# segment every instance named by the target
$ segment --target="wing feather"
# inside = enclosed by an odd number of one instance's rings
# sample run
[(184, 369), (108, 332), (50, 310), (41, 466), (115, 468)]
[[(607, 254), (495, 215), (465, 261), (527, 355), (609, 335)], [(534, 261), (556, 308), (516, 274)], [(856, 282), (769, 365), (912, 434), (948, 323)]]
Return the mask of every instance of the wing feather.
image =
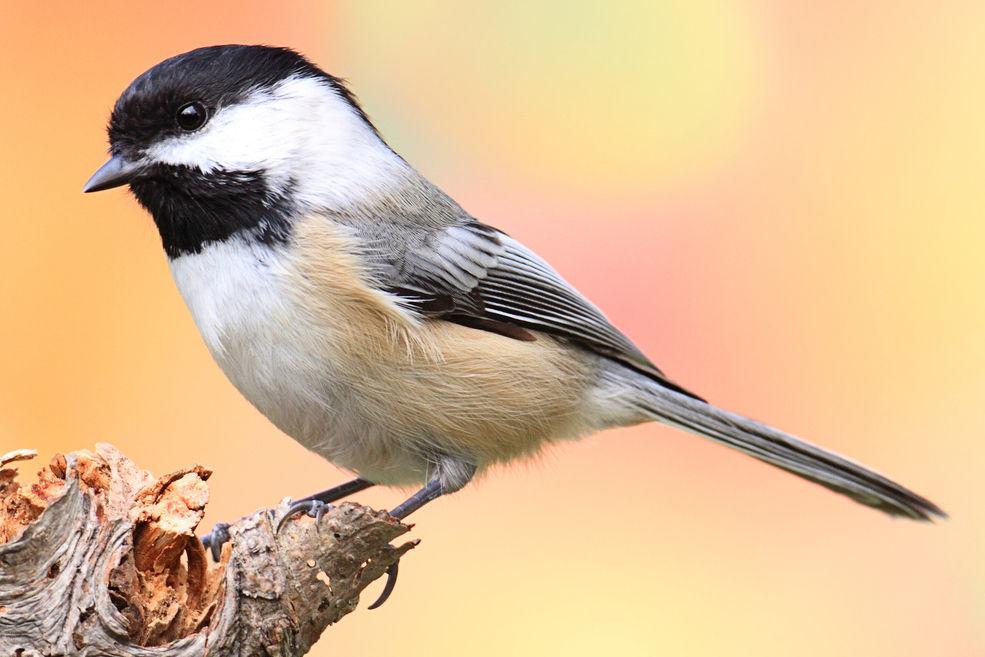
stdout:
[(533, 339), (526, 329), (548, 333), (618, 361), (651, 377), (668, 387), (697, 398), (668, 379), (627, 337), (612, 325), (602, 312), (564, 279), (545, 261), (519, 242), (490, 226), (471, 220), (437, 230), (419, 248), (402, 251), (403, 262), (394, 263), (389, 272), (400, 272), (382, 283), (392, 292), (424, 314), (521, 339)]

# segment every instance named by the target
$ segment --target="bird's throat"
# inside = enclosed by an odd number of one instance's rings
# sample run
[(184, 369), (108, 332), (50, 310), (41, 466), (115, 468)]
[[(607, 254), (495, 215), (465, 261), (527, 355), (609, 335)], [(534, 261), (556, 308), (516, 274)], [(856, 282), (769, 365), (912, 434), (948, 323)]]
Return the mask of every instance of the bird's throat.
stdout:
[(234, 236), (245, 234), (262, 243), (278, 244), (290, 238), (292, 209), (286, 199), (290, 194), (272, 193), (261, 172), (233, 172), (217, 170), (206, 173), (184, 166), (159, 166), (131, 183), (131, 189), (137, 199), (151, 214), (158, 228), (166, 254), (172, 260), (183, 255), (198, 253), (209, 244), (222, 242)]

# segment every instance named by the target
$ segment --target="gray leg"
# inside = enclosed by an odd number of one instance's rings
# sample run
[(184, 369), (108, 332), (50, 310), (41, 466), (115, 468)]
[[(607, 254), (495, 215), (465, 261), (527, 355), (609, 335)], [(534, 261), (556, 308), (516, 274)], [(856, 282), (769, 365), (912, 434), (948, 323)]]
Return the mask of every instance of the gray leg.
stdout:
[(329, 504), (371, 487), (375, 485), (371, 482), (361, 478), (357, 478), (352, 480), (312, 495), (298, 501), (319, 501), (325, 504)]
[(402, 520), (412, 513), (443, 494), (441, 481), (436, 477), (406, 500), (388, 513), (397, 520)]
[(441, 496), (455, 492), (465, 486), (475, 474), (476, 466), (465, 458), (442, 455), (435, 458), (433, 471), (427, 484), (390, 512), (391, 516), (401, 520), (430, 502)]
[[(402, 520), (428, 503), (443, 495), (451, 493), (460, 489), (470, 481), (474, 474), (476, 469), (475, 465), (463, 459), (444, 456), (435, 459), (436, 466), (435, 471), (426, 485), (388, 513), (391, 517)], [(383, 590), (379, 597), (368, 609), (375, 609), (382, 605), (389, 597), (396, 585), (399, 561), (390, 566), (387, 571), (387, 581)]]

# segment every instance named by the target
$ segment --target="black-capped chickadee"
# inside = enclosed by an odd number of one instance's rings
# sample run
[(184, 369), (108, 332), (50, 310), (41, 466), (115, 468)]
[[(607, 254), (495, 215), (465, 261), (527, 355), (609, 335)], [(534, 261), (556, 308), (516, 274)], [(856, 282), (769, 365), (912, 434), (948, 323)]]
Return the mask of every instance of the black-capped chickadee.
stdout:
[(532, 455), (549, 443), (576, 438), (605, 428), (658, 421), (707, 437), (890, 514), (923, 520), (944, 514), (935, 504), (873, 471), (778, 430), (718, 408), (671, 381), (594, 306), (540, 257), (511, 237), (475, 219), (388, 147), (344, 83), (287, 48), (233, 45), (202, 48), (165, 60), (137, 78), (116, 102), (109, 125), (111, 159), (84, 185), (87, 193), (127, 184), (157, 224), (174, 278), (211, 353), (234, 385), (277, 427), (326, 459), (359, 475), (359, 479), (304, 500), (297, 508), (306, 510), (375, 484), (424, 486), (390, 513), (400, 519), (441, 495), (458, 490), (491, 465)]

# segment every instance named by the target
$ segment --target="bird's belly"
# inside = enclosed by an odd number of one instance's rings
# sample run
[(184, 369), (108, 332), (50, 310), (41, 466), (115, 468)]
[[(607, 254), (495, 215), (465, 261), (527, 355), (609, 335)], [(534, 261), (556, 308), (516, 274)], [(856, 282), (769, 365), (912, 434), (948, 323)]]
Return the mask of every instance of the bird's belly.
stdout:
[(272, 333), (247, 329), (228, 334), (221, 351), (213, 351), (216, 360), (229, 379), (246, 398), (278, 428), (304, 445), (337, 465), (364, 474), (373, 472), (377, 479), (381, 465), (400, 471), (387, 478), (387, 483), (399, 483), (393, 479), (408, 479), (407, 464), (397, 449), (381, 455), (382, 447), (390, 442), (385, 439), (387, 429), (360, 414), (344, 378), (333, 371), (331, 363), (311, 356), (288, 337), (300, 338), (297, 324), (284, 323)]
[(211, 354), (234, 386), (279, 429), (333, 463), (371, 478), (379, 483), (408, 484), (424, 479), (427, 465), (419, 454), (403, 448), (389, 436), (390, 428), (358, 411), (363, 405), (352, 398), (354, 388), (338, 365), (343, 359), (335, 358), (317, 338), (322, 332), (311, 324), (310, 315), (298, 306), (296, 297), (285, 288), (289, 263), (276, 249), (237, 241), (207, 246), (202, 252), (182, 256), (170, 262), (174, 279)]
[(172, 272), (211, 353), (239, 391), (284, 432), (327, 459), (378, 483), (402, 485), (423, 481), (436, 455), (449, 454), (462, 457), (479, 468), (535, 452), (548, 440), (579, 435), (596, 428), (595, 419), (583, 415), (584, 395), (589, 376), (582, 365), (549, 337), (528, 343), (444, 322), (402, 323), (398, 310), (380, 305), (372, 289), (338, 289), (338, 279), (320, 280), (296, 261), (297, 257), (268, 246), (233, 240), (172, 260)]
[(266, 343), (262, 354), (250, 347), (268, 336), (245, 332), (229, 342), (231, 347), (216, 356), (216, 360), (229, 379), (246, 398), (277, 427), (309, 449), (341, 467), (351, 470), (376, 483), (399, 485), (418, 483), (425, 479), (428, 465), (425, 458), (400, 439), (389, 425), (378, 417), (361, 412), (363, 405), (353, 394), (354, 388), (345, 376), (335, 371), (330, 362), (312, 357), (293, 345), (277, 340)]

